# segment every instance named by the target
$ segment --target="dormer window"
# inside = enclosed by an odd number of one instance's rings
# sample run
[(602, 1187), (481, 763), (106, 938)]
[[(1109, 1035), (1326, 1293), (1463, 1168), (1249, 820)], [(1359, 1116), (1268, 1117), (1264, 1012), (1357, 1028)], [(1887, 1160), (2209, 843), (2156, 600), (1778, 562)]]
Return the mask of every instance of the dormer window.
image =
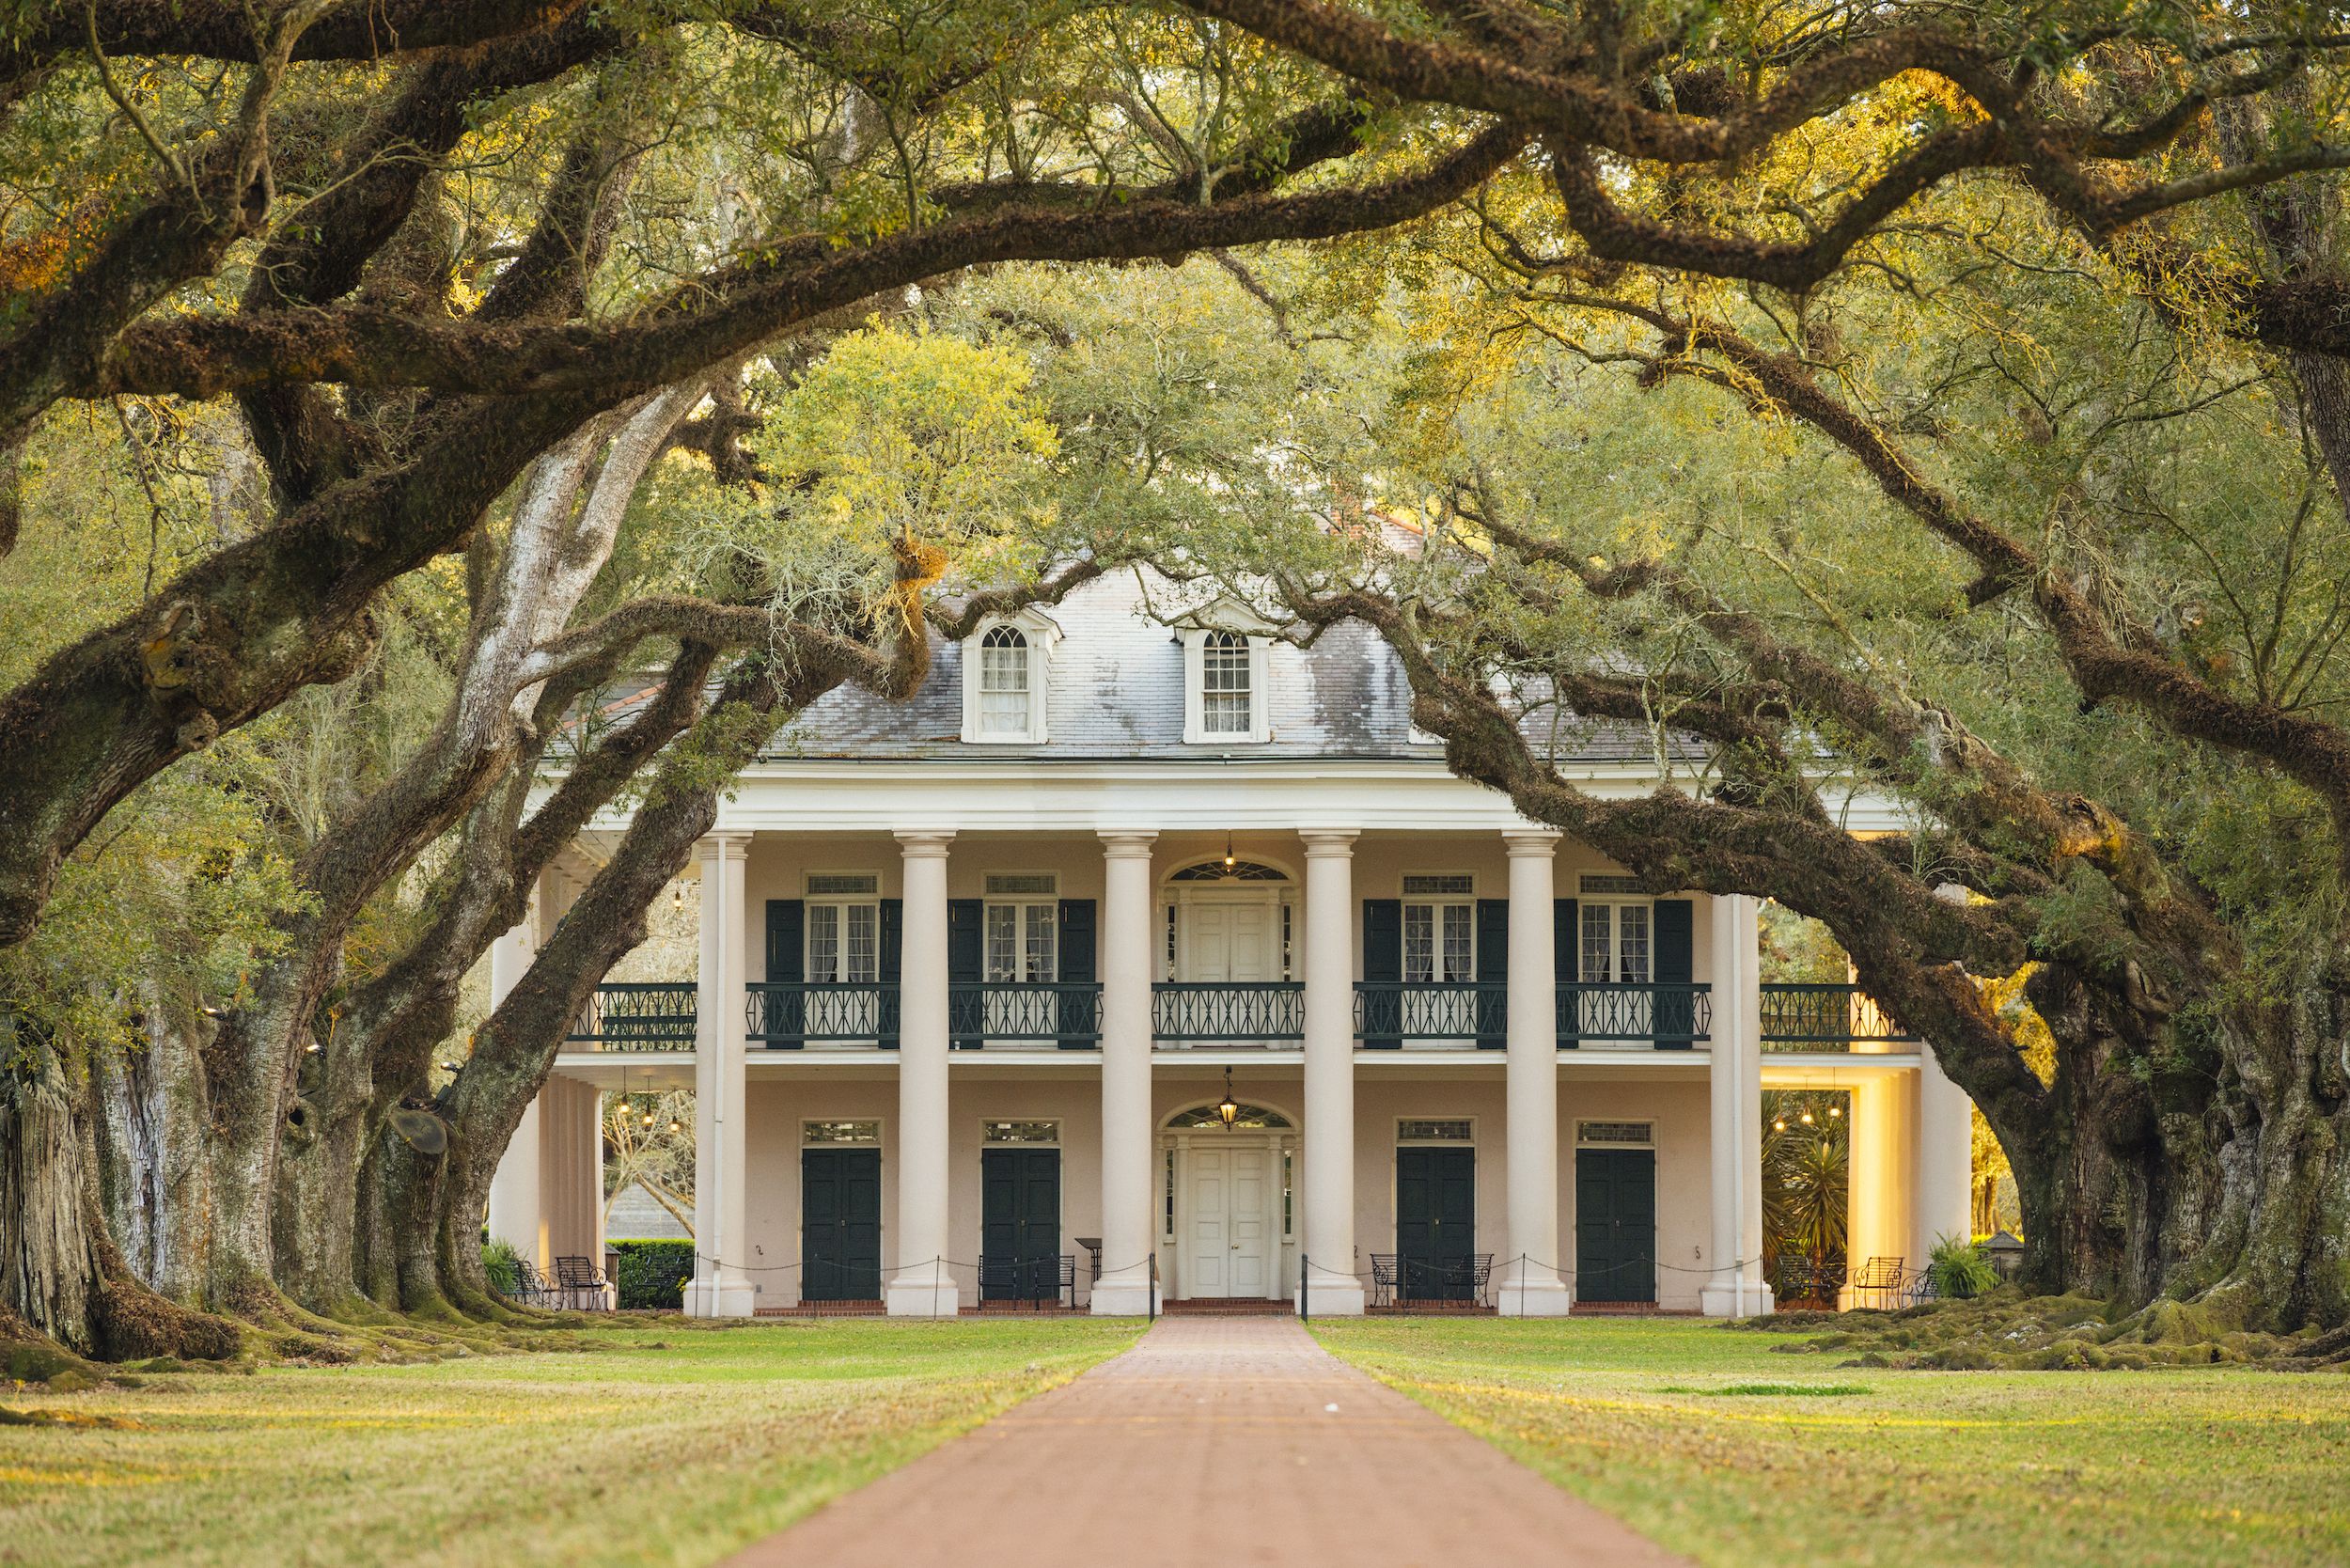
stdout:
[(1211, 631), (1203, 641), (1201, 692), (1202, 729), (1211, 736), (1246, 736), (1252, 728), (1252, 704), (1251, 656), (1246, 639), (1233, 633)]
[(1058, 629), (1040, 615), (988, 626), (968, 644), (964, 685), (964, 741), (981, 744), (1038, 744), (1045, 740), (1046, 653)]
[(1026, 636), (1014, 627), (997, 627), (986, 633), (980, 644), (980, 739), (1026, 739), (1033, 729), (1031, 709), (1030, 651)]
[(1270, 738), (1266, 686), (1266, 645), (1264, 639), (1224, 628), (1192, 630), (1184, 638), (1186, 661), (1186, 743), (1198, 745), (1259, 744)]

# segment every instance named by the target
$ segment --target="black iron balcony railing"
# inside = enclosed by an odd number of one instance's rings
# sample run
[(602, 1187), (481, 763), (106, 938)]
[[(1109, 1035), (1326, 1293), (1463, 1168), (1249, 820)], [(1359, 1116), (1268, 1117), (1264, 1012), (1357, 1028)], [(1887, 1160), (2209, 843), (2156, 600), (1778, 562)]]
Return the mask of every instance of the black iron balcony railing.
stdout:
[(1268, 1044), (1302, 1041), (1304, 1033), (1304, 986), (1294, 981), (1227, 982), (1178, 982), (1153, 984), (1154, 1040), (1163, 1044)]
[(948, 991), (948, 1033), (956, 1048), (974, 1048), (990, 1042), (1054, 1043), (1066, 1050), (1097, 1047), (1101, 1038), (1101, 988), (1098, 982), (955, 982)]
[(1765, 1048), (1780, 1050), (1841, 1050), (1860, 1043), (1914, 1043), (1917, 1037), (1907, 1032), (1856, 984), (1762, 984), (1760, 997), (1761, 1037)]
[(1410, 1043), (1471, 1042), (1489, 1048), (1500, 1048), (1506, 1041), (1507, 984), (1497, 982), (1357, 981), (1355, 987), (1355, 1038), (1368, 1048), (1399, 1048)]
[(900, 1026), (900, 992), (896, 983), (860, 982), (750, 983), (746, 988), (747, 1032), (750, 1043), (774, 1048), (798, 1049), (809, 1044), (845, 1045), (859, 1044), (896, 1048)]
[(608, 982), (599, 985), (567, 1036), (567, 1042), (591, 1043), (605, 1050), (691, 1051), (696, 1044), (697, 988), (693, 982)]
[(1646, 1043), (1662, 1049), (1685, 1048), (1710, 1040), (1711, 1010), (1710, 984), (1703, 982), (1605, 983), (1575, 982), (1558, 985), (1557, 1009), (1558, 1043), (1561, 1049), (1622, 1043)]

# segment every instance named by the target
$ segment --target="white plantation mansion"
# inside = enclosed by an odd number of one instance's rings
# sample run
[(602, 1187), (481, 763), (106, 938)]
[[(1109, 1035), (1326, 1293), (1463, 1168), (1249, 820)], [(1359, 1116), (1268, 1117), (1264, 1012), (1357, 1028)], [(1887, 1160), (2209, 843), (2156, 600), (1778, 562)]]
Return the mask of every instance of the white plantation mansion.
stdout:
[[(603, 988), (499, 1167), (489, 1223), (527, 1256), (602, 1255), (597, 1092), (691, 1086), (697, 1090), (697, 1269), (685, 1303), (697, 1315), (854, 1308), (937, 1316), (994, 1301), (1053, 1300), (1123, 1314), (1164, 1301), (1308, 1296), (1315, 1314), (1435, 1301), (1534, 1315), (1622, 1304), (1740, 1316), (1772, 1309), (1761, 1262), (1760, 1094), (1767, 1086), (1850, 1091), (1851, 1258), (1907, 1258), (1969, 1228), (1970, 1108), (1965, 1096), (1850, 987), (1762, 985), (1754, 900), (1642, 893), (1619, 867), (1448, 773), (1438, 747), (1411, 729), (1403, 677), (1374, 636), (1341, 627), (1307, 651), (1271, 640), (1240, 605), (1213, 604), (1169, 624), (1134, 576), (1111, 576), (937, 651), (925, 689), (902, 705), (840, 690), (811, 708), (739, 782), (699, 851), (699, 977)], [(1656, 786), (1649, 738), (1543, 717), (1567, 774), (1591, 792), (1632, 795)], [(532, 917), (493, 953), (493, 987), (509, 987), (574, 886), (550, 874)], [(1855, 831), (1900, 824), (1856, 802)]]

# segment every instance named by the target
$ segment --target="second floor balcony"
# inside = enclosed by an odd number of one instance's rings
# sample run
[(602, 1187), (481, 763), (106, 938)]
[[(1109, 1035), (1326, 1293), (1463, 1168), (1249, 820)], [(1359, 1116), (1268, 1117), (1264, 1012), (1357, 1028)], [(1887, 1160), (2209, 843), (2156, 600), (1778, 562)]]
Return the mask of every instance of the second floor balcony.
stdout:
[[(1355, 1039), (1366, 1050), (1503, 1049), (1507, 1036), (1507, 982), (1355, 981), (1352, 998)], [(1571, 983), (1555, 987), (1557, 1048), (1696, 1049), (1712, 1043), (1715, 1022), (1713, 986), (1702, 982)], [(1301, 981), (1154, 982), (1152, 989), (1152, 1040), (1157, 1051), (1298, 1047), (1305, 1036), (1306, 989)], [(897, 982), (753, 982), (744, 988), (745, 1033), (753, 1049), (896, 1048), (902, 1025)], [(957, 982), (948, 988), (951, 1047), (1098, 1050), (1103, 1037), (1102, 988), (1098, 982)], [(1767, 984), (1759, 987), (1760, 1037), (1766, 1050), (1823, 1052), (1916, 1045), (1917, 1042), (1856, 985)], [(602, 984), (566, 1039), (570, 1049), (691, 1052), (696, 1043), (698, 997), (691, 981)]]

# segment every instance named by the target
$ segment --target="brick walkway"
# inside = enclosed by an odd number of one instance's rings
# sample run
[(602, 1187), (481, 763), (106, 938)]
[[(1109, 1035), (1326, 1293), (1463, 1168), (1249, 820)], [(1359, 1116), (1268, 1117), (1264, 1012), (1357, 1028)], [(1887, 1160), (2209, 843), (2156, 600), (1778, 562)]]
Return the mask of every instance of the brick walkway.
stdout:
[(1324, 1353), (1292, 1318), (1164, 1318), (1134, 1350), (936, 1450), (731, 1559), (731, 1568), (1175, 1568), (1221, 1563), (1398, 1568), (1499, 1561), (1572, 1568), (1685, 1563), (1468, 1435)]

